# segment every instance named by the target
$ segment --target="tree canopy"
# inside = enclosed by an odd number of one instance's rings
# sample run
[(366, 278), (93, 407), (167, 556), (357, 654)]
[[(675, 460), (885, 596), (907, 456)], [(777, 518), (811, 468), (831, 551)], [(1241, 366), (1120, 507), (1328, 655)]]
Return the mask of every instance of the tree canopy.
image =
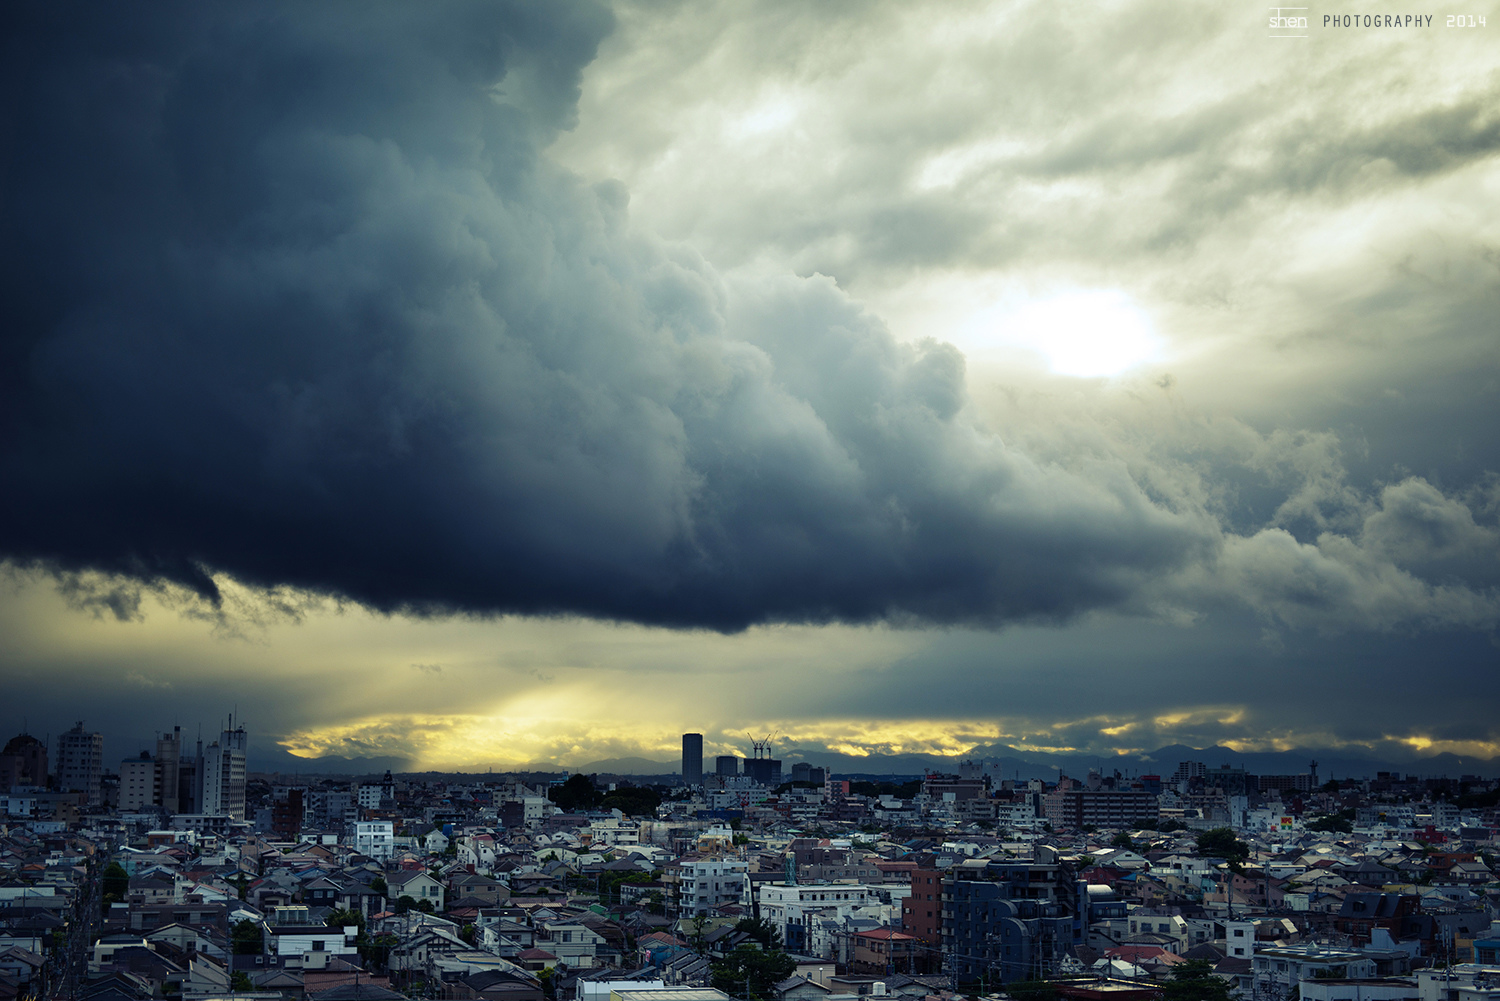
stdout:
[(591, 809), (599, 805), (602, 798), (590, 777), (577, 772), (568, 778), (561, 786), (552, 787), (548, 792), (548, 796), (558, 807), (566, 812)]
[(262, 951), (264, 934), (262, 925), (256, 921), (245, 919), (236, 923), (231, 930), (231, 938), (233, 953), (239, 955), (248, 955), (257, 954)]
[(337, 909), (330, 912), (326, 919), (326, 924), (331, 927), (342, 928), (352, 926), (357, 927), (358, 931), (357, 935), (362, 939), (366, 932), (366, 923), (364, 915), (358, 911), (350, 909)]
[(1238, 839), (1232, 827), (1220, 827), (1201, 832), (1196, 839), (1197, 849), (1200, 854), (1238, 862), (1249, 856), (1249, 845)]
[(783, 944), (781, 935), (775, 924), (765, 917), (744, 917), (739, 920), (735, 926), (734, 931), (747, 934), (759, 941), (764, 950), (773, 951), (781, 949)]
[(1171, 979), (1160, 985), (1163, 993), (1163, 1001), (1230, 1001), (1232, 988), (1230, 982), (1215, 975), (1213, 964), (1206, 960), (1191, 960), (1174, 966)]
[(1318, 818), (1307, 824), (1307, 830), (1314, 831), (1352, 833), (1352, 824), (1355, 817), (1355, 812), (1352, 808)]
[(626, 786), (618, 788), (604, 796), (599, 804), (602, 809), (617, 809), (627, 815), (647, 815), (654, 816), (657, 808), (663, 800), (660, 792), (649, 787), (635, 786)]
[(743, 944), (712, 967), (712, 986), (734, 997), (743, 997), (748, 984), (749, 998), (753, 1001), (764, 1001), (772, 996), (772, 986), (792, 975), (796, 968), (796, 962), (785, 952), (764, 950)]
[(890, 781), (875, 782), (871, 781), (851, 781), (850, 791), (855, 794), (869, 796), (891, 795), (900, 799), (911, 799), (917, 795), (921, 787), (921, 780), (916, 779), (901, 783), (897, 783)]

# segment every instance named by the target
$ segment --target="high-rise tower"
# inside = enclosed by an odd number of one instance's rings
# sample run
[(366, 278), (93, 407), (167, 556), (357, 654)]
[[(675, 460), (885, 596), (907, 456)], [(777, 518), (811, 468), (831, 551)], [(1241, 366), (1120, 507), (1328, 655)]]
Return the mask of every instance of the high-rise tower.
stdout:
[(60, 791), (73, 791), (86, 793), (88, 805), (96, 805), (100, 802), (103, 740), (102, 733), (84, 731), (83, 722), (79, 721), (73, 729), (62, 734), (58, 739), (57, 786)]
[(691, 786), (698, 786), (702, 784), (703, 778), (702, 772), (703, 758), (703, 738), (701, 733), (684, 733), (682, 737), (682, 771), (684, 784)]
[(181, 727), (175, 727), (171, 733), (163, 733), (156, 739), (155, 772), (156, 803), (169, 813), (180, 813), (179, 798), (179, 767), (181, 755)]
[(245, 800), (247, 735), (242, 725), (223, 731), (218, 739), (203, 749), (201, 760), (201, 783), (202, 793), (200, 811), (205, 814), (223, 815), (240, 820), (245, 819)]

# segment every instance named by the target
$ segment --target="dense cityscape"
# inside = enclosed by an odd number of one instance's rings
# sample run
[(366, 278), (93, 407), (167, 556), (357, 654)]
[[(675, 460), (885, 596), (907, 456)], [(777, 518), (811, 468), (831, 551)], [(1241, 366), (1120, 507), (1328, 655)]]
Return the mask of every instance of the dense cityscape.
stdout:
[(1073, 0), (207, 0), (14, 0), (0, 35), (0, 972), (2, 1001), (1500, 1001), (1500, 72), (1487, 4), (1432, 10)]
[(767, 738), (744, 755), (704, 758), (702, 734), (683, 734), (681, 771), (660, 776), (562, 774), (302, 776), (249, 773), (243, 724), (189, 745), (178, 726), (135, 756), (105, 763), (102, 736), (79, 723), (49, 744), (27, 733), (11, 738), (0, 759), (0, 999), (507, 998), (523, 1001), (841, 1001), (858, 997), (1293, 1001), (1485, 1001), (1500, 996), (1500, 782), (1476, 776), (1325, 778), (1316, 772), (1256, 776), (1236, 767), (1184, 760), (1171, 775), (1090, 774), (1050, 782), (996, 778), (982, 761), (963, 761), (955, 774), (844, 777), (802, 760), (785, 767)]

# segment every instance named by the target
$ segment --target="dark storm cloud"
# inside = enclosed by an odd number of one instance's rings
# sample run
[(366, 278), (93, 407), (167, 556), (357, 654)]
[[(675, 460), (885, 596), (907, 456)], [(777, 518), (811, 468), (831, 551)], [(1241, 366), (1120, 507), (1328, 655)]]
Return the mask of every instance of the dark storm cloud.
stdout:
[[(68, 573), (90, 568), (215, 595), (214, 574), (341, 595), (385, 610), (572, 613), (729, 630), (760, 621), (901, 618), (943, 622), (1054, 619), (1125, 600), (1141, 581), (1213, 550), (1218, 530), (1209, 519), (1153, 504), (1120, 463), (1099, 462), (1083, 475), (1037, 464), (963, 422), (964, 358), (945, 344), (902, 345), (825, 279), (786, 279), (727, 286), (696, 256), (630, 234), (620, 185), (585, 186), (537, 154), (572, 117), (580, 77), (610, 19), (594, 6), (399, 5), (349, 10), (259, 4), (137, 8), (25, 7), (7, 41), (4, 186), (5, 394), (0, 544), (8, 556)], [(128, 590), (81, 600), (135, 614)]]
[[(1287, 634), (1281, 646), (1262, 642), (1259, 621), (1250, 615), (1220, 617), (1213, 629), (1183, 629), (1142, 621), (1102, 624), (1066, 630), (1017, 629), (1000, 636), (955, 630), (888, 665), (859, 673), (856, 682), (802, 699), (798, 708), (810, 718), (838, 714), (857, 719), (888, 719), (896, 706), (906, 717), (1007, 720), (1014, 740), (1103, 751), (1120, 747), (1151, 749), (1175, 741), (1201, 747), (1228, 739), (1260, 745), (1279, 740), (1294, 746), (1321, 746), (1339, 740), (1370, 742), (1414, 731), (1446, 740), (1494, 741), (1500, 734), (1490, 708), (1500, 696), (1500, 674), (1463, 668), (1492, 662), (1496, 649), (1491, 639), (1468, 631), (1431, 631), (1420, 636)], [(1456, 701), (1450, 685), (1421, 683), (1420, 674), (1437, 669), (1462, 678), (1466, 697)]]

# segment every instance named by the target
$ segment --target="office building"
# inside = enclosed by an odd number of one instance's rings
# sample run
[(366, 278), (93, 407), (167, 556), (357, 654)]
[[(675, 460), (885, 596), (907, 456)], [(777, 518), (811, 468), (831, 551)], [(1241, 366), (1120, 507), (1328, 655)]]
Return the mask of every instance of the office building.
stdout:
[(156, 763), (148, 752), (143, 751), (137, 758), (124, 760), (120, 765), (120, 775), (118, 797), (118, 809), (123, 812), (133, 813), (148, 809), (154, 805), (157, 797), (156, 777), (157, 773)]
[(723, 777), (730, 777), (739, 775), (739, 760), (737, 756), (731, 755), (721, 755), (716, 757), (716, 775)]
[(241, 725), (235, 729), (223, 731), (218, 739), (202, 750), (201, 762), (201, 812), (206, 815), (228, 816), (239, 821), (245, 819), (245, 798), (247, 734)]
[(155, 768), (155, 804), (174, 814), (180, 811), (180, 785), (179, 764), (181, 756), (181, 727), (174, 727), (173, 732), (160, 734), (156, 743)]
[(703, 743), (702, 733), (684, 733), (682, 737), (682, 772), (684, 784), (690, 786), (702, 785)]
[(946, 870), (942, 878), (942, 905), (939, 931), (944, 953), (951, 958), (951, 974), (960, 982), (1008, 983), (1019, 980), (1041, 979), (1082, 943), (1088, 915), (1086, 884), (1073, 882), (1065, 868), (1048, 855), (1032, 860), (968, 860)]
[(48, 756), (45, 744), (30, 734), (23, 733), (10, 739), (0, 753), (0, 792), (6, 792), (15, 787), (25, 787), (46, 788), (48, 781)]
[(772, 789), (782, 784), (782, 762), (778, 759), (763, 758), (743, 758), (743, 774), (747, 775), (757, 784)]
[(102, 733), (84, 731), (83, 722), (79, 721), (72, 730), (66, 732), (58, 738), (57, 787), (59, 791), (85, 793), (87, 805), (96, 805), (100, 803), (103, 748)]

